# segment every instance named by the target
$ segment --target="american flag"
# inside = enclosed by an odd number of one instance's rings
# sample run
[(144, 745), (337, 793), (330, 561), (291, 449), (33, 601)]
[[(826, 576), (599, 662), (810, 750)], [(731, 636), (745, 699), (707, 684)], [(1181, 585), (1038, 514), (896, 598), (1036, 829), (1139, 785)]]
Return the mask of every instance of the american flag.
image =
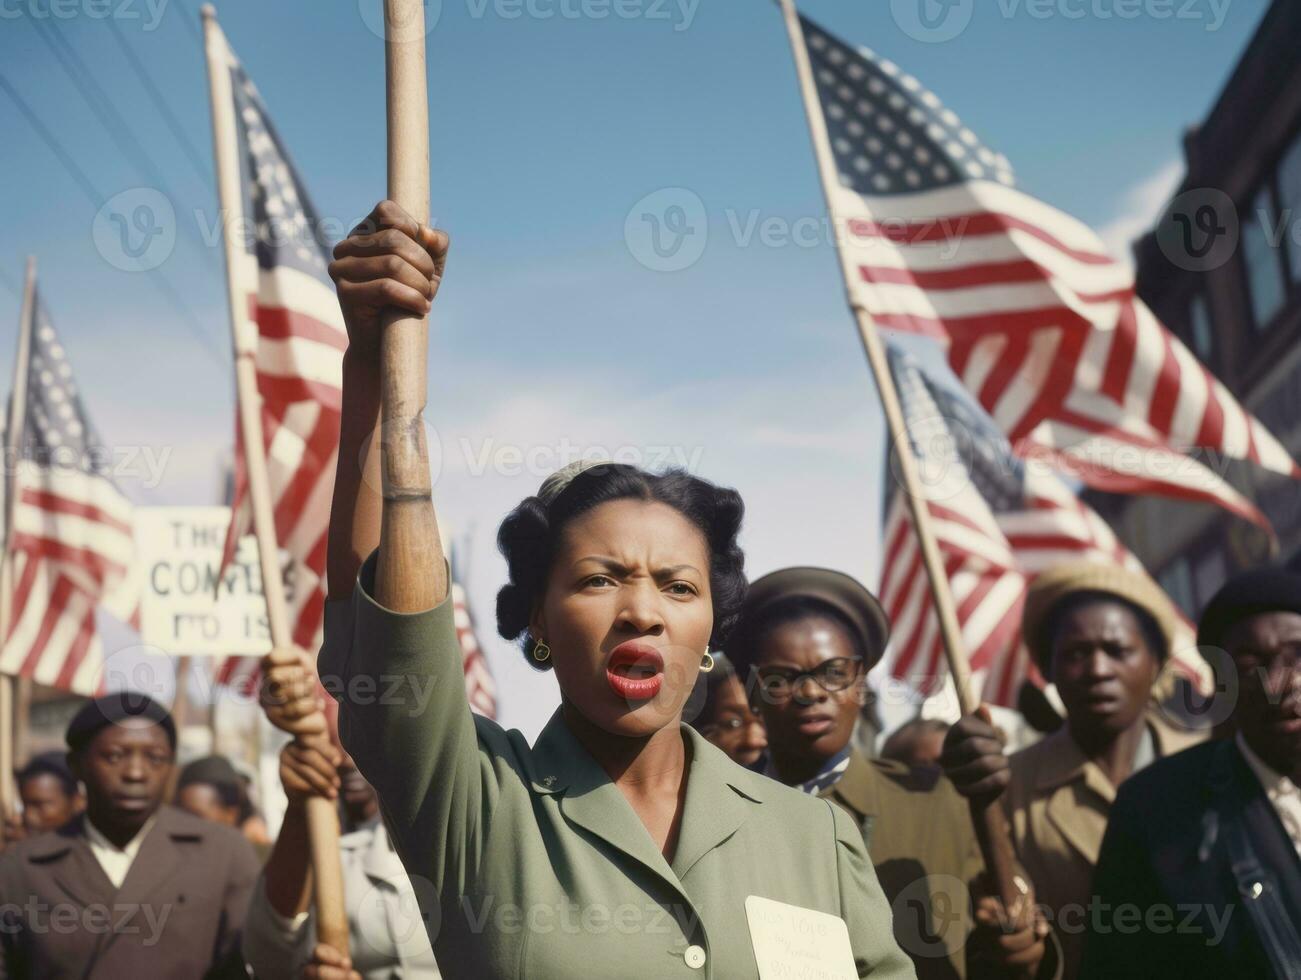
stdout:
[[(962, 389), (935, 378), (911, 355), (889, 343), (888, 356), (922, 478), (927, 505), (956, 606), (964, 644), (974, 674), (983, 681), (983, 700), (1012, 707), (1022, 681), (1028, 676), (1039, 681), (1018, 634), (1027, 586), (1040, 571), (1065, 562), (1088, 561), (1120, 565), (1145, 575), (1141, 563), (1122, 545), (1104, 520), (1086, 505), (1043, 460), (1022, 460), (986, 413)], [(926, 575), (907, 503), (896, 481), (888, 480), (880, 596), (893, 624), (891, 674), (930, 694), (948, 674), (941, 662), (943, 647)], [(1198, 664), (1179, 664), (1180, 671), (1196, 677)], [(1182, 659), (1191, 655), (1178, 644), (1173, 656)]]
[(490, 719), (496, 719), (496, 688), (484, 654), (478, 642), (465, 591), (459, 583), (452, 581), (451, 586), (455, 625), (462, 652), (466, 692), (471, 710)]
[(38, 293), (34, 291), (29, 337), (25, 403), (13, 478), (13, 517), (9, 544), (13, 558), (10, 625), (0, 657), (0, 673), (30, 677), (39, 683), (90, 696), (102, 687), (103, 657), (95, 626), (96, 607), (107, 602), (122, 619), (132, 619), (137, 599), (126, 592), (133, 563), (132, 506), (112, 480), (113, 455), (98, 436), (85, 409), (69, 360)]
[[(236, 357), (252, 357), (255, 362), (266, 458), (272, 495), (277, 544), (290, 557), (286, 586), (293, 642), (309, 651), (318, 648), (323, 624), (327, 529), (339, 440), (343, 354), (348, 342), (338, 302), (326, 269), (331, 248), (301, 179), (255, 87), (219, 32), (207, 55), (229, 74), (241, 182), (241, 215), (227, 215), (226, 234), (244, 237), (230, 272), (247, 316), (237, 327)], [(251, 524), (243, 439), (237, 424), (232, 522), (227, 537), (223, 569)], [(250, 688), (255, 682), (256, 659), (230, 658), (218, 668), (217, 681)]]
[(1188, 452), (1199, 447), (1297, 477), (1301, 473), (1285, 449), (1136, 298), (1132, 271), (1109, 256), (1100, 240), (1086, 225), (1016, 189), (1010, 161), (987, 146), (914, 77), (867, 49), (854, 49), (802, 17), (804, 35), (840, 181), (828, 190), (833, 218), (859, 279), (851, 285), (852, 302), (867, 311), (878, 326), (937, 338), (947, 345), (949, 364), (1022, 455), (1043, 455), (1091, 486), (1115, 492), (1150, 492), (1214, 502), (1265, 527), (1269, 524), (1257, 508)]

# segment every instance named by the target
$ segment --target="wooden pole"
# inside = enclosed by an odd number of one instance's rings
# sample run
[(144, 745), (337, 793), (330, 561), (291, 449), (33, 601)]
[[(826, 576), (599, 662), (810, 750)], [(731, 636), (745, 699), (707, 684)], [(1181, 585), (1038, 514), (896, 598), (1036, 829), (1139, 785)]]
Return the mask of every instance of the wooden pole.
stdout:
[[(260, 568), (272, 643), (278, 648), (294, 645), (280, 567), (269, 478), (267, 470), (255, 362), (256, 330), (248, 320), (244, 268), (249, 256), (229, 232), (242, 227), (242, 197), (230, 73), (233, 59), (211, 4), (202, 8), (208, 69), (218, 192), (223, 221), (228, 302), (235, 355), (237, 397), (253, 528), (258, 544)], [(309, 797), (306, 806), (312, 860), (317, 929), (321, 941), (346, 955), (349, 935), (343, 892), (338, 816), (333, 803), (324, 797)]]
[[(381, 347), (381, 422), (382, 526), (375, 585), (377, 602), (398, 612), (420, 612), (440, 602), (435, 563), (440, 541), (432, 504), (428, 454), (422, 417), (426, 402), (427, 319), (394, 311), (384, 317)], [(421, 0), (385, 0), (385, 35), (388, 144), (388, 196), (421, 224), (429, 223), (429, 151), (424, 12)]]
[[(13, 520), (16, 512), (17, 476), (25, 426), (26, 390), (32, 328), (35, 315), (36, 259), (28, 257), (18, 333), (13, 382), (5, 437), (4, 478), (4, 520), (3, 541), (0, 545), (0, 655), (8, 637), (13, 615), (13, 558), (11, 546)], [(14, 749), (17, 738), (14, 715), (14, 682), (11, 676), (0, 676), (0, 816), (9, 817), (15, 812), (16, 796), (14, 780), (15, 762)]]
[(30, 676), (20, 676), (15, 678), (14, 707), (14, 723), (13, 756), (16, 765), (25, 764), (29, 755), (31, 703), (33, 698), (34, 682)]
[[(938, 617), (946, 658), (963, 715), (973, 713), (979, 705), (972, 688), (971, 673), (945, 568), (932, 528), (925, 490), (920, 480), (903, 412), (882, 342), (869, 312), (857, 300), (853, 284), (857, 280), (854, 263), (835, 237), (848, 302), (857, 323), (860, 339), (877, 385), (929, 583), (934, 608)], [(794, 0), (779, 0), (792, 50), (811, 137), (829, 215), (834, 218), (836, 211), (832, 188), (838, 186), (838, 176), (825, 121)], [(981, 806), (972, 803), (973, 822), (987, 868), (1007, 909), (1019, 906), (1024, 890), (1015, 871), (1015, 859), (1005, 815), (999, 805)]]

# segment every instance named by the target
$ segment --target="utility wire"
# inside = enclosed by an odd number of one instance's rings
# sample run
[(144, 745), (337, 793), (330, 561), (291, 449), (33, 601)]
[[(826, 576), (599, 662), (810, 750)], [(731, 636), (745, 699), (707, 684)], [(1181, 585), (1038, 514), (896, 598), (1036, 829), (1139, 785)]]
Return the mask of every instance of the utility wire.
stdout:
[[(35, 21), (37, 31), (56, 57), (64, 71), (122, 154), (135, 166), (142, 176), (174, 201), (180, 200), (150, 155), (93, 74), (59, 30), (47, 23)], [(187, 232), (208, 262), (217, 265), (217, 259), (213, 249), (205, 245), (197, 229), (186, 222), (184, 226)]]
[[(91, 181), (4, 75), (0, 73), (0, 88), (6, 92), (42, 140), (70, 174), (95, 208), (101, 207), (104, 199)], [(155, 268), (148, 270), (149, 278), (175, 308), (202, 346), (225, 371), (230, 365), (230, 354), (218, 346), (180, 297), (170, 282)]]
[(0, 285), (2, 285), (17, 299), (21, 300), (21, 295), (18, 287), (16, 283), (2, 267), (0, 267)]
[(122, 51), (138, 78), (181, 147), (202, 183), (210, 187), (214, 184), (211, 173), (202, 158), (144, 66), (128, 43), (115, 19), (109, 18), (107, 23)]
[(199, 17), (192, 14), (184, 0), (177, 0), (177, 3), (183, 11), (184, 15), (181, 19), (192, 36), (201, 49), (205, 48), (205, 43), (203, 37), (198, 28), (199, 21)]

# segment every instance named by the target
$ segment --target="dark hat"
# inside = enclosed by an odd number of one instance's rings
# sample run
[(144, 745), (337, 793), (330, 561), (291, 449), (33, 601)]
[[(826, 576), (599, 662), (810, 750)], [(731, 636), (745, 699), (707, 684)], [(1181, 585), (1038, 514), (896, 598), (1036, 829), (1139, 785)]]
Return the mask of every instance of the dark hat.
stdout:
[(137, 692), (121, 691), (99, 697), (89, 701), (79, 709), (66, 730), (65, 739), (71, 752), (78, 752), (85, 747), (98, 732), (107, 727), (137, 717), (145, 718), (158, 724), (164, 729), (172, 750), (176, 749), (177, 737), (175, 724), (168, 710), (147, 696)]
[(178, 778), (177, 787), (179, 789), (191, 784), (199, 783), (220, 787), (231, 787), (238, 791), (241, 785), (238, 773), (230, 761), (223, 756), (211, 755), (193, 761), (183, 767)]
[(1223, 648), (1223, 640), (1232, 627), (1245, 620), (1259, 614), (1279, 611), (1301, 613), (1301, 574), (1281, 568), (1271, 567), (1248, 571), (1235, 577), (1222, 586), (1202, 612), (1198, 630), (1197, 643), (1201, 648)]
[(794, 599), (812, 600), (829, 607), (849, 622), (864, 650), (869, 668), (881, 658), (890, 635), (889, 618), (876, 596), (851, 576), (829, 569), (813, 567), (792, 567), (772, 572), (750, 584), (746, 599), (724, 649), (734, 664), (748, 664), (752, 659), (740, 649), (751, 642), (751, 628), (767, 610), (778, 604)]

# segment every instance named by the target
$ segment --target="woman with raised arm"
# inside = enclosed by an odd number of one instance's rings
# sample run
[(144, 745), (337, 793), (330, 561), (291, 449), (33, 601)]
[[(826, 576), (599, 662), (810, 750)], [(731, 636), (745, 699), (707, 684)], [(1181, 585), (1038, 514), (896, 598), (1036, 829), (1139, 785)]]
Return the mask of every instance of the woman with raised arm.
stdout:
[(562, 703), (534, 745), (469, 711), (444, 567), (438, 569), (438, 606), (412, 615), (387, 611), (372, 598), (380, 519), (378, 465), (370, 439), (379, 415), (379, 323), (386, 307), (426, 314), (439, 288), (448, 240), (385, 201), (336, 250), (331, 268), (351, 339), (344, 366), (343, 423), (329, 545), (330, 600), (319, 673), (340, 702), (341, 739), (379, 795), (383, 816), (414, 885), (441, 970), (450, 978), (758, 977), (759, 966), (817, 936), (814, 956), (835, 957), (857, 976), (912, 977), (912, 967), (891, 938), (890, 914), (857, 831), (843, 811), (743, 769), (681, 722), (682, 707), (740, 606), (746, 587), (738, 535), (743, 508), (740, 496), (682, 472), (653, 475), (625, 465), (571, 466), (550, 477), (503, 521), (498, 539), (511, 575), (498, 597), (498, 630), (521, 644), (531, 665), (556, 672)]

